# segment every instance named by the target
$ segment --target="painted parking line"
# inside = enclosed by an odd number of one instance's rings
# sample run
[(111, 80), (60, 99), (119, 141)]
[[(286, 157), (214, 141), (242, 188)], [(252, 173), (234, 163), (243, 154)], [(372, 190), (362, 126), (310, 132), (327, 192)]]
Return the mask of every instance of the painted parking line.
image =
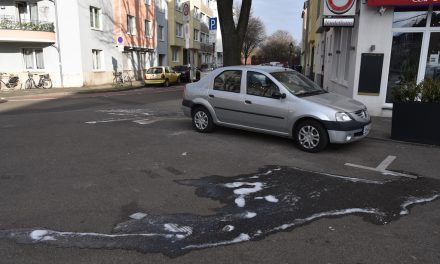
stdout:
[(384, 174), (382, 175), (401, 177), (405, 177), (415, 179), (419, 178), (416, 176), (403, 173), (396, 172), (388, 170), (387, 169), (391, 163), (398, 157), (394, 156), (388, 156), (385, 160), (381, 162), (378, 166), (374, 168), (350, 163), (346, 163), (345, 166), (353, 167), (366, 170), (378, 172)]

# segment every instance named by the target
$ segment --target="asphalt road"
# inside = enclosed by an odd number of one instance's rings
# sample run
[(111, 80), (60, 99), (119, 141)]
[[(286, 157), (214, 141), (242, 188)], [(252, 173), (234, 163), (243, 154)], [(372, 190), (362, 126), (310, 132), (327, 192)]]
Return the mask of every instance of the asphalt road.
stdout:
[[(182, 90), (178, 87), (168, 88), (152, 88), (123, 92), (55, 97), (15, 99), (0, 105), (0, 231), (0, 263), (440, 263), (440, 200), (405, 207), (404, 202), (431, 197), (439, 191), (440, 169), (440, 148), (369, 138), (348, 146), (332, 146), (321, 154), (310, 154), (299, 151), (289, 139), (218, 127), (213, 134), (199, 134), (193, 131), (190, 120), (182, 116), (180, 108)], [(397, 158), (389, 166), (389, 170), (421, 175), (421, 180), (404, 179), (343, 165), (347, 163), (376, 167), (389, 155)], [(175, 235), (142, 239), (127, 235), (147, 231), (152, 234), (165, 231), (159, 229), (168, 223), (167, 230)], [(130, 220), (129, 215), (144, 212), (143, 219)], [(358, 208), (358, 210), (344, 213), (340, 210)], [(118, 237), (103, 237), (109, 234), (123, 234)]]

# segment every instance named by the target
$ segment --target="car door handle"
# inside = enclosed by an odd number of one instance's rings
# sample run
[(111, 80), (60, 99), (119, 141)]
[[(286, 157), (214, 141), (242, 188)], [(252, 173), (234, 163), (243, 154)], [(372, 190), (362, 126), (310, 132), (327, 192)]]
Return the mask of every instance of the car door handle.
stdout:
[(249, 100), (245, 100), (245, 103), (247, 104), (251, 104), (253, 103)]
[(211, 94), (209, 94), (209, 97), (214, 98), (215, 98), (215, 96)]

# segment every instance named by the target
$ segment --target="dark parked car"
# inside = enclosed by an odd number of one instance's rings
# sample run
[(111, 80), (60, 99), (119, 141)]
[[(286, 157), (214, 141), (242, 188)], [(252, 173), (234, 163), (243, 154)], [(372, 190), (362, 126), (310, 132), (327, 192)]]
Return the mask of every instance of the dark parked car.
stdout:
[[(190, 82), (190, 73), (191, 67), (186, 65), (179, 65), (181, 66), (177, 66), (173, 67), (173, 70), (181, 74), (180, 77), (181, 81), (184, 82)], [(200, 70), (196, 68), (196, 77), (195, 75), (196, 81), (198, 81), (200, 80), (201, 73)]]

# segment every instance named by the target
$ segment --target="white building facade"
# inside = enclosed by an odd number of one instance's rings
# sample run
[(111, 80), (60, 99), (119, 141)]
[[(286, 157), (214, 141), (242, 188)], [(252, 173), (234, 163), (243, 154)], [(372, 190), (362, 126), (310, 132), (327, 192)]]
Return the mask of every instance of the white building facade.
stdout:
[[(434, 0), (415, 1), (411, 0), (358, 0), (355, 4), (355, 22), (353, 27), (323, 27), (324, 15), (320, 16), (318, 20), (319, 25), (316, 39), (314, 55), (314, 80), (330, 91), (350, 97), (365, 103), (373, 116), (391, 116), (392, 112), (393, 100), (391, 90), (398, 84), (410, 78), (419, 82), (426, 78), (440, 78), (440, 65), (439, 61), (440, 49), (440, 5)], [(323, 0), (321, 7), (326, 4), (329, 0)]]

